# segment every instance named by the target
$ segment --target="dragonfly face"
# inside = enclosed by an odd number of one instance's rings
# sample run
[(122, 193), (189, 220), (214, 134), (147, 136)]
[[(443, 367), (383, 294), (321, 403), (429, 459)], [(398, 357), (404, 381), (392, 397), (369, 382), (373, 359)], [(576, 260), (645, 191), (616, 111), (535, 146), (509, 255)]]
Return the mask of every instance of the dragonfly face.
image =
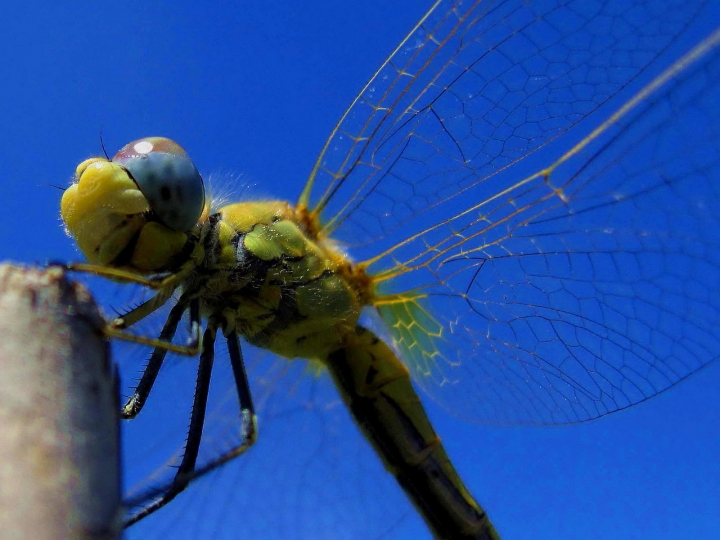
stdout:
[(167, 139), (152, 137), (130, 143), (120, 150), (112, 160), (97, 158), (86, 160), (77, 167), (74, 184), (65, 191), (61, 203), (61, 215), (69, 233), (76, 239), (80, 248), (90, 263), (132, 267), (139, 272), (160, 271), (178, 265), (177, 261), (170, 261), (190, 239), (186, 233), (196, 227), (205, 206), (203, 181), (194, 165), (180, 146)]
[[(318, 274), (341, 274), (342, 255), (333, 242), (342, 242), (356, 258), (365, 278), (348, 287), (336, 319), (354, 324), (361, 305), (371, 305), (388, 327), (387, 334), (420, 387), (446, 408), (475, 419), (505, 422), (570, 423), (592, 419), (647, 399), (718, 358), (718, 302), (711, 292), (718, 280), (717, 163), (718, 132), (712, 116), (717, 68), (717, 38), (714, 34), (631, 92), (627, 89), (701, 12), (702, 3), (638, 3), (630, 11), (551, 4), (440, 2), (358, 97), (331, 135), (297, 204), (277, 207), (271, 214), (287, 212), (308, 240), (336, 255), (324, 257)], [(627, 92), (626, 105), (618, 104), (581, 140), (562, 145), (562, 136), (618, 93)], [(295, 234), (253, 217), (263, 227), (249, 249), (257, 255), (267, 237), (280, 238), (284, 249), (292, 249)], [(223, 207), (228, 220), (238, 222), (261, 211), (233, 205)], [(159, 262), (169, 262), (187, 242), (187, 232), (170, 246)], [(296, 355), (283, 344), (257, 339), (255, 343), (290, 357)], [(312, 264), (275, 277), (281, 279), (319, 270)], [(227, 261), (241, 260), (230, 240), (217, 244), (234, 248)], [(135, 231), (110, 236), (119, 245)], [(307, 296), (326, 298), (327, 286)], [(264, 329), (258, 323), (247, 335), (261, 335)], [(683, 125), (673, 122), (677, 117), (693, 119)], [(261, 307), (276, 311), (282, 302)]]

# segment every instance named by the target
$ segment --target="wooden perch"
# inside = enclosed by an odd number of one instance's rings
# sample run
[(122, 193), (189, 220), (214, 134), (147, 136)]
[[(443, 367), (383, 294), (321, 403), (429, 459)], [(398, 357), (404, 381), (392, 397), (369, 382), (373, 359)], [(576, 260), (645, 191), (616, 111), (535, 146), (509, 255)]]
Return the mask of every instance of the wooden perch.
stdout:
[(122, 519), (120, 491), (119, 430), (117, 391), (107, 343), (100, 331), (103, 322), (91, 297), (84, 287), (68, 281), (60, 267), (40, 270), (0, 264), (0, 472), (0, 534), (2, 538), (35, 539), (119, 539)]

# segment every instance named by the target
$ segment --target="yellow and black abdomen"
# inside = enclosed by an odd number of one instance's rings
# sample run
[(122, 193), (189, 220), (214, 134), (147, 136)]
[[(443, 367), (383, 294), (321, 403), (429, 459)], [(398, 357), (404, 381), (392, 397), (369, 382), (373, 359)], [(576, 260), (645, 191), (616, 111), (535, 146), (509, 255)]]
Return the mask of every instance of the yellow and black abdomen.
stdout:
[(387, 470), (393, 474), (437, 538), (457, 539), (497, 540), (498, 536), (483, 509), (478, 505), (461, 480), (428, 418), (418, 396), (411, 383), (409, 372), (390, 347), (368, 330), (358, 326), (352, 335), (346, 336), (342, 348), (332, 352), (325, 362), (345, 403), (360, 428), (382, 459)]

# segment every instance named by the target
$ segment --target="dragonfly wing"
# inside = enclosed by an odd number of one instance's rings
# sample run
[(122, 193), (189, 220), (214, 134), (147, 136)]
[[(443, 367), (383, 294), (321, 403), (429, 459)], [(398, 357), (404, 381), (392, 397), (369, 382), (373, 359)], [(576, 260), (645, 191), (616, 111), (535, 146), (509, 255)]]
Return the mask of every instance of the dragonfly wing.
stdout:
[(414, 291), (379, 298), (379, 309), (421, 386), (450, 409), (483, 421), (565, 423), (589, 420), (648, 399), (719, 357), (720, 343), (716, 330), (720, 322), (720, 188), (720, 129), (712, 117), (719, 104), (716, 87), (720, 82), (720, 29), (650, 83), (591, 134), (534, 173), (495, 175), (490, 186), (478, 186), (467, 195), (475, 204), (392, 249), (370, 264), (386, 268), (375, 275), (381, 289), (394, 291), (415, 283)]
[(438, 2), (380, 69), (344, 115), (325, 146), (300, 200), (321, 222), (320, 232), (346, 245), (374, 279), (380, 296), (376, 303), (418, 384), (448, 409), (481, 421), (563, 423), (587, 420), (630, 405), (661, 391), (714, 359), (720, 349), (710, 330), (717, 326), (718, 301), (709, 294), (717, 280), (717, 193), (713, 188), (717, 128), (706, 121), (714, 107), (715, 44), (690, 68), (661, 82), (581, 147), (574, 147), (643, 86), (633, 83), (652, 66), (653, 74), (662, 72), (663, 52), (698, 19), (707, 2), (659, 1), (655, 2)]
[(697, 16), (704, 2), (669, 0), (650, 2), (548, 2), (439, 0), (375, 74), (336, 125), (317, 161), (299, 202), (321, 220), (322, 234), (353, 247), (391, 246), (401, 236), (434, 218), (431, 211), (448, 199), (463, 199), (465, 191), (534, 152), (585, 118), (642, 73)]

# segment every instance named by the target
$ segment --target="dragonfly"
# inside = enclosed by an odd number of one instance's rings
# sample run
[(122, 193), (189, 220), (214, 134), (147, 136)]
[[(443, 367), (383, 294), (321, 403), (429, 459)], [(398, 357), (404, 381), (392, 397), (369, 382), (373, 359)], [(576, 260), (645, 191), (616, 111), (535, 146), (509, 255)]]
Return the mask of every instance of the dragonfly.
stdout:
[[(63, 197), (63, 220), (91, 265), (72, 268), (153, 288), (158, 295), (109, 323), (107, 335), (156, 347), (149, 368), (123, 413), (132, 418), (150, 398), (154, 367), (167, 353), (200, 350), (206, 368), (217, 330), (226, 335), (239, 398), (239, 446), (181, 469), (180, 481), (160, 479), (138, 516), (157, 509), (183, 483), (246, 451), (258, 435), (250, 385), (245, 382), (238, 336), (283, 356), (308, 358), (312, 370), (327, 369), (386, 467), (395, 472), (431, 462), (445, 485), (405, 489), (437, 537), (457, 537), (457, 526), (468, 536), (494, 537), (487, 516), (455, 472), (432, 428), (423, 436), (406, 432), (426, 421), (412, 386), (397, 395), (384, 386), (392, 411), (377, 415), (389, 433), (379, 436), (356, 406), (369, 390), (338, 369), (356, 349), (382, 360), (363, 372), (363, 381), (392, 366), (391, 380), (409, 381), (443, 407), (482, 422), (561, 424), (588, 421), (646, 400), (714, 361), (720, 348), (714, 334), (718, 303), (711, 293), (718, 277), (717, 256), (716, 129), (711, 120), (718, 35), (710, 32), (638, 89), (632, 86), (701, 14), (703, 6), (676, 2), (597, 6), (586, 3), (437, 2), (379, 69), (334, 128), (295, 204), (271, 199), (224, 205), (205, 199), (201, 178), (183, 150), (166, 139), (146, 138), (126, 146), (113, 159), (97, 158), (79, 165), (76, 184)], [(129, 333), (127, 329), (169, 303), (173, 306), (160, 339)], [(392, 438), (423, 444), (414, 459), (390, 460), (386, 446)], [(189, 312), (189, 344), (169, 341), (184, 313)], [(677, 114), (694, 119), (693, 129), (680, 130), (672, 120)], [(443, 496), (450, 511), (470, 518), (440, 517)], [(580, 142), (564, 143), (569, 131), (585, 130)], [(189, 440), (201, 445), (195, 412)], [(194, 411), (204, 409), (205, 390), (196, 393)], [(190, 177), (200, 181), (188, 186), (162, 183)], [(83, 184), (102, 186), (83, 199)], [(611, 109), (613, 96), (628, 94), (625, 101)], [(586, 118), (603, 118), (588, 129)], [(381, 395), (371, 393), (375, 412)], [(175, 167), (190, 173), (158, 172)]]

